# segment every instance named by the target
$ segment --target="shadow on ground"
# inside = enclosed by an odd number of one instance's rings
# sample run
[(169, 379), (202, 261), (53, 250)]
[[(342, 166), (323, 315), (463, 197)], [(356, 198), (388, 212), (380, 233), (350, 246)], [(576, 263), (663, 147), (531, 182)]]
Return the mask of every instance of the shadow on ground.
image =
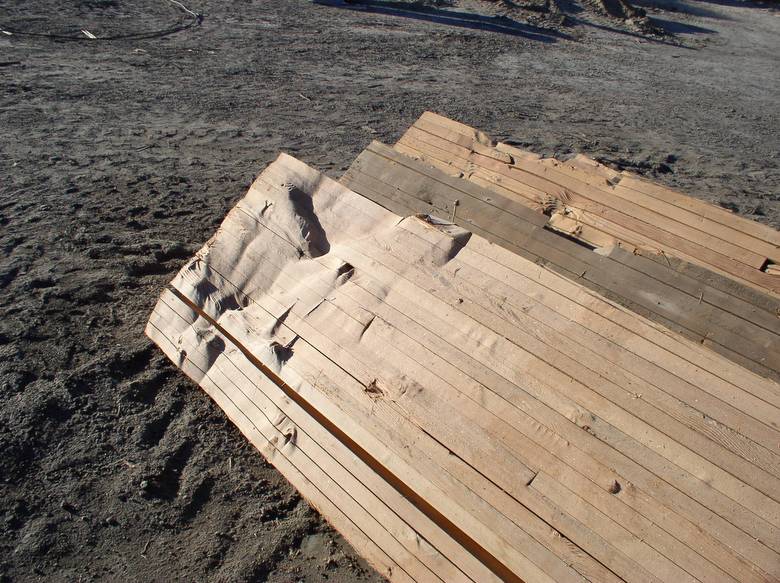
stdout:
[(549, 30), (516, 21), (506, 17), (498, 16), (489, 16), (449, 9), (399, 2), (376, 0), (362, 0), (358, 2), (346, 2), (342, 0), (313, 0), (318, 4), (349, 10), (376, 13), (407, 18), (468, 29), (480, 30), (521, 37), (540, 42), (551, 43), (569, 36), (557, 31)]

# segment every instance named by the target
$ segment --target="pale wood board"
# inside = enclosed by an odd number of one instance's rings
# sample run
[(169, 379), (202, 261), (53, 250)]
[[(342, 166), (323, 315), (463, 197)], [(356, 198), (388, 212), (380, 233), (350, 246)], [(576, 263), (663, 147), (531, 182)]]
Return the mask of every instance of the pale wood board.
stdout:
[[(630, 246), (641, 240), (644, 247), (676, 256), (724, 274), (776, 296), (780, 291), (780, 280), (770, 268), (763, 270), (768, 260), (777, 264), (780, 254), (780, 237), (776, 231), (693, 198), (668, 190), (626, 173), (617, 173), (582, 156), (563, 162), (552, 159), (543, 159), (531, 153), (503, 144), (494, 145), (484, 134), (457, 122), (426, 111), (397, 144), (400, 151), (423, 158), (446, 172), (515, 193), (532, 207), (537, 206), (540, 199), (551, 198), (577, 209), (579, 221), (590, 229), (600, 230)], [(586, 229), (583, 240), (588, 240)]]
[[(450, 220), (529, 259), (546, 264), (586, 284), (631, 308), (718, 350), (723, 354), (761, 374), (776, 379), (780, 376), (780, 334), (774, 322), (777, 316), (747, 302), (700, 283), (667, 266), (617, 250), (603, 257), (572, 242), (523, 221), (509, 221), (496, 222), (480, 213), (478, 209), (460, 208), (442, 208), (432, 203), (424, 184), (432, 178), (444, 178), (444, 174), (374, 141), (358, 158), (341, 180), (351, 188), (387, 206), (389, 197), (394, 199), (391, 208), (394, 212), (411, 214), (425, 212)], [(776, 300), (766, 299), (768, 303), (780, 305)], [(414, 176), (421, 176), (416, 184)], [(405, 184), (405, 190), (396, 185)]]

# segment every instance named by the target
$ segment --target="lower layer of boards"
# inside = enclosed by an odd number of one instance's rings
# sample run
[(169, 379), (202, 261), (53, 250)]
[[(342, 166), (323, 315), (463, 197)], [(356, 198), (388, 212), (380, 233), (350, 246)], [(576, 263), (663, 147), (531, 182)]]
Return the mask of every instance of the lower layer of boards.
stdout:
[(744, 218), (719, 207), (668, 189), (627, 172), (618, 172), (582, 155), (563, 161), (539, 156), (503, 143), (494, 144), (486, 135), (466, 125), (431, 112), (425, 112), (394, 146), (399, 152), (420, 158), (444, 171), (495, 191), (509, 195), (537, 210), (544, 208), (551, 214), (550, 227), (596, 247), (620, 245), (631, 251), (638, 249), (679, 258), (780, 299), (780, 233), (772, 228)]
[(718, 352), (737, 363), (773, 380), (780, 380), (780, 301), (737, 282), (676, 258), (628, 251), (619, 246), (595, 251), (550, 230), (545, 215), (532, 211), (515, 198), (452, 176), (375, 141), (353, 163), (340, 182), (398, 214), (430, 213), (454, 222), (528, 259), (545, 265), (621, 304), (628, 308)]

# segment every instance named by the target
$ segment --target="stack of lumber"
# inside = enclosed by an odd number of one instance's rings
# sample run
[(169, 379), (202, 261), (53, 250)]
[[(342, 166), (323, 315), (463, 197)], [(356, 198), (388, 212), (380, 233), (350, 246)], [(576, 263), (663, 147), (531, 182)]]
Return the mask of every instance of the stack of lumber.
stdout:
[(618, 172), (580, 155), (564, 162), (551, 158), (544, 159), (532, 153), (501, 143), (496, 145), (484, 134), (470, 127), (430, 112), (425, 112), (395, 145), (398, 151), (421, 159), (451, 174), (460, 176), (551, 215), (550, 226), (597, 247), (611, 247), (618, 244), (631, 251), (638, 250), (677, 257), (776, 296), (780, 293), (780, 233), (763, 225), (737, 216), (724, 209), (670, 190), (626, 172)]
[(670, 256), (660, 263), (651, 257), (629, 252), (617, 246), (604, 253), (595, 252), (547, 229), (547, 216), (529, 209), (525, 202), (503, 191), (488, 190), (469, 181), (452, 177), (440, 170), (375, 141), (355, 161), (341, 180), (345, 185), (400, 215), (427, 213), (442, 217), (530, 260), (542, 264), (667, 327), (711, 348), (753, 371), (776, 380), (780, 377), (780, 306), (778, 299)]
[[(457, 226), (462, 217), (476, 216), (477, 206), (448, 175), (427, 190), (460, 201), (442, 221), (417, 213), (411, 186), (403, 197), (384, 190), (370, 199), (283, 154), (255, 182), (209, 242), (185, 266), (162, 295), (148, 323), (147, 334), (214, 399), (241, 431), (342, 534), (390, 581), (554, 582), (665, 581), (766, 582), (780, 579), (780, 385), (582, 285), (579, 280), (527, 255), (561, 237), (545, 231), (542, 218), (495, 196), (490, 197), (495, 229), (511, 230), (506, 213), (529, 235), (525, 242), (497, 245), (481, 234), (490, 225)], [(537, 243), (535, 232), (552, 236)]]

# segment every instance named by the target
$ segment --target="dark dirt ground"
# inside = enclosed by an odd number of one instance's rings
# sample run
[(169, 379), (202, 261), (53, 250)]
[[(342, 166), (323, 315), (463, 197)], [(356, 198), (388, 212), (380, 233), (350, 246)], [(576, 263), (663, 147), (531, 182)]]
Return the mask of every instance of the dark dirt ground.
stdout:
[[(780, 226), (780, 14), (775, 6), (729, 0), (640, 3), (666, 36), (647, 39), (627, 25), (597, 16), (586, 4), (567, 0), (568, 27), (513, 24), (502, 18), (479, 20), (470, 10), (492, 15), (493, 5), (476, 0), (415, 12), (393, 5), (364, 10), (297, 0), (184, 1), (204, 17), (201, 24), (166, 37), (71, 42), (44, 37), (0, 34), (0, 548), (0, 581), (376, 581), (380, 580), (234, 429), (208, 397), (184, 378), (143, 335), (143, 326), (161, 289), (183, 262), (207, 239), (253, 178), (283, 149), (336, 177), (372, 138), (392, 143), (425, 108), (435, 110), (542, 153), (559, 155), (579, 151), (637, 171), (771, 225)], [(0, 29), (75, 35), (83, 28), (98, 36), (149, 32), (188, 22), (186, 13), (165, 2), (104, 0), (13, 2), (0, 3)]]

